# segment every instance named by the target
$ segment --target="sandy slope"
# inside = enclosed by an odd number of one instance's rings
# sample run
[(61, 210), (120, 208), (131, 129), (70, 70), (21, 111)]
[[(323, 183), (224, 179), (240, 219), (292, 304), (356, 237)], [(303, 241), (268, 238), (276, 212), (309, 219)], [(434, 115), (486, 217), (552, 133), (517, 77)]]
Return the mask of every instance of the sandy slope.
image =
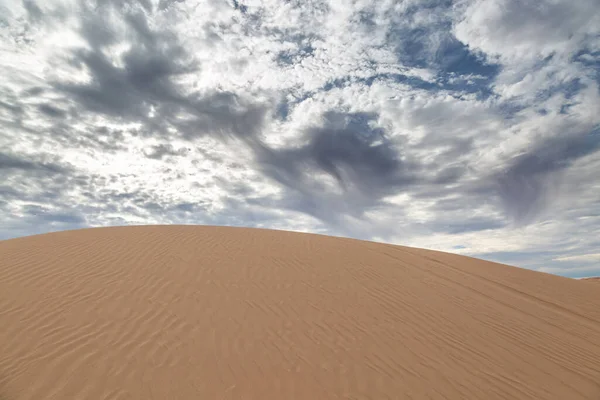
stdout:
[(581, 280), (586, 282), (595, 283), (597, 284), (600, 283), (600, 277), (591, 277), (587, 278), (582, 278)]
[(467, 399), (600, 399), (600, 293), (596, 285), (444, 253), (313, 235), (252, 229), (180, 226), (87, 229), (0, 241), (0, 400), (29, 399)]

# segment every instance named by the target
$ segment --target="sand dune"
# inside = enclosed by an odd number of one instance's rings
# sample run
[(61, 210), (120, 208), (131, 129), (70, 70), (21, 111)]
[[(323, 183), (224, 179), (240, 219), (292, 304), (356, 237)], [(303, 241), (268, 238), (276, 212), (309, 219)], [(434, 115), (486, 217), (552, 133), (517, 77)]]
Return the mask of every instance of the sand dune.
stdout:
[(600, 290), (593, 284), (440, 252), (313, 235), (255, 229), (179, 226), (156, 226), (85, 229), (0, 241), (0, 399), (408, 399), (600, 399)]
[(600, 277), (590, 277), (586, 278), (581, 278), (582, 281), (594, 283), (600, 283)]

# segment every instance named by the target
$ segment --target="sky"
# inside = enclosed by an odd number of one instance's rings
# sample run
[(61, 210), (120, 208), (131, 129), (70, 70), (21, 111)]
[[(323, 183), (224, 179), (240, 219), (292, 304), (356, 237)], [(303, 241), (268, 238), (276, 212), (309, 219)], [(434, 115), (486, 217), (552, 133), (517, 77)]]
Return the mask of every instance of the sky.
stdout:
[(326, 234), (447, 251), (570, 277), (600, 276), (600, 8), (598, 0), (352, 0), (102, 0), (0, 0), (0, 239), (85, 227), (157, 224), (197, 224), (258, 227)]

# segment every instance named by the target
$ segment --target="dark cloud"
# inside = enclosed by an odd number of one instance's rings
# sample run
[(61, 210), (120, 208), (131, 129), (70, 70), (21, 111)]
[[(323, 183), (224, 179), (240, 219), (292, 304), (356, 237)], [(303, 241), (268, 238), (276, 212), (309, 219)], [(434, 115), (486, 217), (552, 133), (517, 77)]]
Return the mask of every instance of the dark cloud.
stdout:
[(307, 133), (312, 139), (308, 146), (301, 151), (301, 158), (315, 162), (319, 168), (335, 178), (341, 186), (346, 187), (350, 184), (357, 185), (365, 185), (364, 189), (373, 189), (410, 181), (399, 175), (402, 165), (398, 154), (392, 147), (383, 130), (376, 128), (371, 128), (368, 124), (374, 117), (369, 115), (361, 114), (342, 115), (334, 113), (328, 113), (325, 117), (325, 126), (311, 129)]
[(151, 50), (132, 50), (124, 58), (125, 68), (116, 67), (104, 56), (99, 52), (92, 52), (81, 50), (76, 55), (79, 61), (87, 67), (93, 76), (92, 84), (55, 83), (56, 88), (74, 97), (84, 109), (130, 120), (147, 120), (152, 107), (158, 107), (158, 114), (178, 108), (179, 97), (174, 86), (170, 80), (173, 76), (184, 72), (181, 66), (175, 63), (167, 54), (155, 53)]
[[(419, 164), (402, 160), (401, 155), (383, 130), (373, 126), (377, 115), (365, 113), (349, 113), (329, 112), (324, 115), (322, 123), (305, 131), (306, 143), (297, 147), (281, 149), (273, 149), (259, 143), (252, 143), (259, 167), (264, 174), (287, 188), (284, 198), (279, 201), (279, 207), (292, 209), (312, 215), (322, 220), (331, 222), (339, 217), (343, 218), (348, 215), (359, 215), (376, 205), (383, 196), (405, 190), (418, 181)], [(322, 180), (323, 173), (334, 181), (336, 187), (332, 187)]]
[[(52, 83), (56, 89), (74, 101), (79, 112), (91, 112), (126, 121), (140, 122), (144, 125), (142, 135), (164, 135), (169, 127), (174, 128), (182, 137), (190, 140), (209, 134), (219, 135), (225, 138), (255, 136), (264, 122), (265, 106), (255, 104), (238, 94), (226, 91), (193, 92), (176, 82), (176, 78), (188, 73), (201, 73), (201, 67), (181, 45), (177, 36), (166, 29), (155, 31), (150, 28), (145, 14), (141, 12), (122, 12), (124, 24), (127, 28), (127, 34), (120, 33), (112, 26), (116, 23), (108, 13), (102, 17), (96, 16), (91, 9), (83, 18), (91, 22), (82, 25), (82, 35), (89, 45), (89, 49), (77, 49), (72, 53), (71, 64), (87, 70), (92, 78), (90, 82), (78, 83), (60, 81)], [(121, 42), (134, 44), (121, 58), (122, 65), (116, 66), (104, 50), (106, 46)]]
[(43, 15), (42, 11), (36, 3), (35, 1), (31, 0), (23, 0), (23, 2), (22, 3), (31, 21), (36, 21), (36, 22), (42, 19)]
[(242, 4), (237, 0), (233, 0), (233, 4), (234, 8), (244, 14), (246, 13), (248, 9), (246, 5)]
[(65, 116), (66, 115), (65, 111), (62, 110), (51, 105), (45, 104), (43, 104), (38, 106), (38, 110), (44, 114), (50, 117), (55, 118), (61, 118)]
[(373, 191), (388, 186), (395, 186), (403, 182), (409, 182), (410, 178), (401, 175), (402, 162), (382, 129), (369, 127), (369, 123), (375, 119), (373, 115), (359, 113), (349, 114), (331, 112), (324, 114), (324, 122), (322, 126), (311, 128), (305, 132), (309, 143), (296, 148), (280, 150), (262, 148), (258, 149), (259, 158), (268, 174), (282, 183), (293, 187), (297, 181), (311, 179), (310, 168), (322, 171), (334, 178), (342, 188), (357, 187), (361, 190), (370, 190), (372, 195), (377, 195)]
[[(149, 28), (145, 14), (141, 12), (125, 13), (122, 22), (127, 29), (124, 37), (121, 32), (118, 36), (111, 14), (102, 15), (102, 11), (89, 10), (83, 17), (88, 23), (82, 24), (82, 36), (89, 43), (90, 49), (79, 49), (73, 52), (71, 63), (75, 66), (87, 69), (92, 77), (91, 82), (83, 84), (67, 82), (54, 82), (55, 88), (76, 100), (79, 107), (91, 111), (129, 120), (148, 120), (150, 112), (154, 106), (158, 115), (178, 111), (186, 100), (180, 89), (172, 80), (177, 76), (194, 70), (198, 67), (179, 44), (176, 37), (168, 31), (154, 31)], [(104, 51), (105, 47), (118, 42), (133, 43), (133, 47), (122, 56), (122, 66), (116, 66), (106, 55)]]
[(161, 144), (159, 145), (152, 146), (149, 152), (145, 153), (148, 158), (155, 159), (159, 160), (166, 156), (181, 156), (187, 154), (187, 149), (183, 148), (176, 150), (172, 145), (168, 144)]
[(255, 104), (237, 94), (229, 92), (214, 92), (209, 94), (204, 94), (195, 98), (188, 99), (187, 108), (192, 112), (190, 121), (186, 123), (178, 122), (174, 123), (185, 138), (191, 139), (211, 133), (223, 138), (235, 137), (242, 139), (247, 142), (252, 141), (259, 135), (265, 121), (266, 116), (269, 110), (269, 105), (261, 104)]
[(561, 179), (561, 173), (575, 161), (583, 157), (600, 150), (600, 130), (597, 129), (587, 135), (566, 135), (550, 139), (534, 144), (533, 148), (526, 153), (515, 158), (503, 172), (494, 177), (495, 187), (506, 212), (516, 221), (521, 224), (530, 223), (551, 199), (547, 197), (556, 194), (549, 190), (553, 183), (559, 183), (556, 179)]
[(51, 174), (64, 174), (71, 170), (67, 167), (51, 161), (36, 160), (32, 160), (28, 157), (19, 155), (0, 152), (0, 170), (10, 170), (25, 171), (29, 173), (38, 173), (50, 175)]

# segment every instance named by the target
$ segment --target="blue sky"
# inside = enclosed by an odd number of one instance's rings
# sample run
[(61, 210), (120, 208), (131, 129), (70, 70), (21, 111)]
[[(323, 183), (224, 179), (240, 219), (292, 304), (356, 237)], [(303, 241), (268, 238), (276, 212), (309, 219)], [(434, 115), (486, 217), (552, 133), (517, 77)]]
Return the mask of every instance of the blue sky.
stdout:
[(184, 1), (171, 0), (107, 1), (61, 0), (0, 0), (0, 66), (4, 72), (0, 93), (0, 239), (68, 229), (129, 224), (205, 224), (273, 228), (344, 236), (449, 251), (571, 277), (600, 275), (600, 41), (600, 11), (595, 0), (348, 1), (344, 0)]

